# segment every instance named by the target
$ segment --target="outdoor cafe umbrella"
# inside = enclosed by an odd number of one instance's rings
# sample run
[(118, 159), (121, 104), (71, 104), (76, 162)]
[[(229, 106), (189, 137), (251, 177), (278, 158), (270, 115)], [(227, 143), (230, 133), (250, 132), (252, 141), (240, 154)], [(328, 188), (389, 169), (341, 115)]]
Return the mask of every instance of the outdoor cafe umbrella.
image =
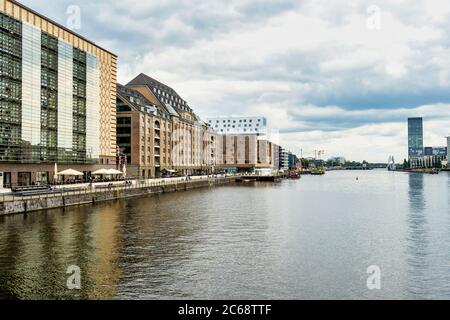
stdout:
[(115, 175), (120, 175), (124, 173), (120, 171), (115, 169), (108, 169), (107, 172), (108, 170), (108, 174)]
[(108, 169), (100, 169), (98, 170), (93, 172), (92, 174), (95, 175), (106, 175), (111, 174)]
[(68, 169), (57, 173), (57, 175), (62, 176), (81, 176), (85, 175), (81, 172), (80, 172), (72, 169)]

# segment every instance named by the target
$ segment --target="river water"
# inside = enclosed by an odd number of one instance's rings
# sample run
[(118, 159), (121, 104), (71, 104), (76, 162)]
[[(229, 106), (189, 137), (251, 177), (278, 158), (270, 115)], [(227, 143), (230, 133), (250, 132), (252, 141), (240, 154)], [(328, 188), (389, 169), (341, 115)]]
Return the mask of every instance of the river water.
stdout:
[[(371, 299), (450, 298), (450, 175), (444, 172), (438, 175), (408, 174), (374, 170), (370, 171), (334, 171), (322, 176), (303, 176), (301, 180), (290, 180), (279, 183), (244, 183), (105, 203), (12, 216), (0, 217), (0, 298), (46, 299)], [(68, 277), (67, 268), (72, 265), (80, 267), (81, 290), (69, 290), (66, 284)], [(368, 266), (379, 268), (379, 289), (368, 290)]]

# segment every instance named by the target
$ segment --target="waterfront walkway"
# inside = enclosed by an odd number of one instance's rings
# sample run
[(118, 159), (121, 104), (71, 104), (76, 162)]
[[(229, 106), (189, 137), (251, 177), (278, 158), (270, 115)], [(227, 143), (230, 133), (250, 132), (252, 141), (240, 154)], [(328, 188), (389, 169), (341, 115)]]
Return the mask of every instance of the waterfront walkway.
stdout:
[(106, 182), (73, 184), (63, 185), (57, 185), (51, 186), (47, 193), (43, 193), (24, 195), (16, 194), (9, 189), (3, 189), (3, 191), (0, 195), (0, 202), (17, 201), (23, 201), (33, 199), (42, 199), (55, 197), (90, 194), (91, 193), (108, 192), (135, 189), (172, 185), (192, 181), (210, 181), (212, 182), (218, 179), (222, 179), (233, 176), (228, 174), (229, 175), (210, 175), (182, 177), (161, 178), (153, 179), (137, 179), (125, 181), (114, 181)]

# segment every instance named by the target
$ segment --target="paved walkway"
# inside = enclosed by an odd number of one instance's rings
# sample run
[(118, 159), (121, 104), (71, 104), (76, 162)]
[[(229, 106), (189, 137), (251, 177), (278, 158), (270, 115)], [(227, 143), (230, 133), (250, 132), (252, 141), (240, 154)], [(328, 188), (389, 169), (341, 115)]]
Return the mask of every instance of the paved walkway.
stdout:
[[(68, 194), (74, 194), (79, 193), (104, 191), (108, 190), (111, 183), (113, 188), (118, 187), (126, 187), (126, 181), (112, 181), (108, 182), (101, 182), (93, 183), (92, 188), (89, 183), (58, 185), (52, 186), (53, 192), (22, 196), (13, 194), (10, 189), (0, 189), (0, 201), (12, 201), (19, 198), (32, 198), (45, 197), (60, 196), (61, 193)], [(127, 180), (131, 182), (130, 188), (138, 188), (140, 187), (170, 184), (178, 182), (206, 180), (213, 177), (210, 175), (204, 175), (202, 176), (189, 176), (186, 181), (186, 177), (161, 178), (155, 179), (137, 179)], [(214, 175), (214, 177), (221, 178), (227, 177), (232, 175)]]

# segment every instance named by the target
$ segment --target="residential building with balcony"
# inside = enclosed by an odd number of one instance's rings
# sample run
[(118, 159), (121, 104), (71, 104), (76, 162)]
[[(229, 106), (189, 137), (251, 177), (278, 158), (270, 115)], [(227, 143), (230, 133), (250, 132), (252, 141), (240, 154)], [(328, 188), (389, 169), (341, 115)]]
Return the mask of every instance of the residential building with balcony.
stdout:
[[(149, 112), (144, 118), (153, 123), (146, 118), (164, 117), (164, 120), (157, 120), (161, 127), (158, 134), (158, 128), (151, 129), (153, 135), (150, 139), (151, 144), (139, 145), (125, 141), (126, 136), (118, 136), (117, 143), (127, 154), (131, 154), (131, 163), (136, 166), (138, 161), (141, 169), (133, 171), (133, 175), (143, 178), (158, 177), (165, 170), (174, 170), (181, 174), (192, 174), (211, 171), (213, 166), (217, 165), (216, 156), (217, 134), (193, 112), (186, 101), (180, 97), (174, 89), (144, 74), (140, 74), (124, 86), (119, 87), (124, 91), (133, 92), (134, 100), (140, 101), (142, 105), (150, 106), (151, 111), (157, 109), (157, 114)], [(138, 126), (130, 125), (131, 133), (127, 133), (132, 137), (138, 136), (146, 142), (149, 138), (142, 134), (150, 129), (142, 125)], [(127, 113), (120, 112), (118, 116), (118, 135), (122, 117), (130, 117)], [(117, 102), (118, 109), (127, 100), (130, 105), (129, 99), (119, 96)], [(133, 156), (139, 148), (140, 159)]]
[(152, 103), (136, 90), (117, 84), (117, 145), (121, 153), (126, 156), (126, 172), (127, 176), (138, 177), (144, 179), (146, 178), (159, 177), (163, 171), (172, 169), (171, 152), (171, 139), (172, 125), (170, 116), (165, 109)]
[(231, 170), (250, 170), (258, 168), (268, 168), (278, 170), (275, 166), (275, 162), (274, 158), (275, 154), (275, 148), (273, 143), (264, 138), (263, 138), (256, 134), (219, 134), (218, 138), (220, 142), (219, 148), (221, 149), (221, 154), (216, 159), (217, 166), (230, 169)]

